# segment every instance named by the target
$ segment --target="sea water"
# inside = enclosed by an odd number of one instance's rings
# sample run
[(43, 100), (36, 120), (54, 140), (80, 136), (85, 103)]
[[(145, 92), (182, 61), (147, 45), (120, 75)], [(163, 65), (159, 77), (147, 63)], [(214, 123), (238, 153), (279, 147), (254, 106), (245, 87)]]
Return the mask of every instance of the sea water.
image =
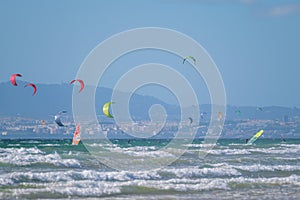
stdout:
[[(78, 146), (71, 146), (71, 140), (0, 140), (0, 199), (52, 199), (69, 198), (74, 199), (78, 198), (91, 199), (103, 198), (112, 199), (253, 199), (300, 199), (300, 140), (292, 139), (281, 140), (277, 139), (258, 139), (254, 145), (245, 145), (245, 140), (230, 139), (218, 141), (217, 145), (209, 151), (204, 159), (199, 159), (199, 152), (203, 151), (203, 140), (196, 140), (188, 146), (186, 153), (173, 163), (168, 166), (159, 169), (131, 172), (112, 169), (94, 159), (81, 142)], [(170, 142), (166, 140), (131, 140), (129, 144), (127, 140), (113, 140), (114, 148), (120, 148), (127, 153), (134, 155), (142, 154), (146, 152), (153, 152)]]

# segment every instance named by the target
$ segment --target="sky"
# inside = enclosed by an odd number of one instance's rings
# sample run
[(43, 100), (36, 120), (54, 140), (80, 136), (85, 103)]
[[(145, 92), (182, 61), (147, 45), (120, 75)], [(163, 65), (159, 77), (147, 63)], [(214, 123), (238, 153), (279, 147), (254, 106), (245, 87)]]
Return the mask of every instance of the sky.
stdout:
[[(289, 0), (198, 0), (109, 0), (105, 1), (81, 0), (25, 0), (0, 0), (0, 82), (7, 82), (12, 73), (22, 73), (24, 80), (36, 83), (44, 83), (48, 84), (68, 82), (75, 77), (80, 66), (91, 50), (101, 42), (113, 35), (129, 29), (145, 27), (159, 27), (173, 29), (191, 37), (205, 48), (216, 64), (222, 76), (226, 91), (228, 104), (240, 106), (277, 106), (300, 107), (300, 81), (298, 77), (300, 73), (300, 2)], [(140, 64), (144, 61), (143, 56), (135, 58)], [(107, 81), (107, 87), (113, 86), (114, 82)], [(111, 70), (111, 77), (120, 72)], [(117, 77), (109, 79), (117, 81)], [(161, 58), (158, 54), (157, 61)]]

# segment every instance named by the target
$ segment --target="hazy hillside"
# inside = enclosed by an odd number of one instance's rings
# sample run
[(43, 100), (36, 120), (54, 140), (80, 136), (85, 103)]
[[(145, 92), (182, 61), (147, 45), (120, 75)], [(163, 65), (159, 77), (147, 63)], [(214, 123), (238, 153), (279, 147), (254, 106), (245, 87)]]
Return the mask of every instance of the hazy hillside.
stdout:
[[(70, 115), (72, 112), (72, 96), (73, 86), (67, 83), (59, 84), (37, 84), (37, 92), (35, 96), (32, 96), (32, 88), (28, 87), (24, 88), (25, 82), (18, 81), (18, 86), (13, 86), (8, 82), (0, 84), (0, 94), (1, 98), (0, 107), (0, 115), (5, 116), (11, 116), (20, 115), (25, 117), (46, 118), (46, 119), (52, 116), (61, 110), (67, 110)], [(134, 109), (131, 109), (132, 115), (139, 119), (148, 118), (148, 109), (154, 104), (162, 104), (171, 115), (179, 109), (175, 106), (169, 105), (155, 98), (149, 96), (135, 95), (132, 96), (130, 104)], [(100, 108), (96, 110), (97, 114), (101, 114), (103, 104), (111, 99), (112, 90), (107, 88), (99, 87), (96, 92), (95, 108)]]
[[(11, 116), (20, 115), (25, 117), (44, 118), (49, 118), (59, 111), (62, 110), (67, 110), (70, 115), (72, 112), (72, 94), (73, 86), (67, 83), (57, 84), (37, 84), (38, 91), (36, 95), (32, 97), (32, 88), (28, 87), (24, 89), (25, 82), (19, 81), (19, 86), (12, 86), (9, 82), (1, 83), (0, 86), (0, 95), (1, 99), (0, 104), (0, 115), (5, 116)], [(243, 119), (273, 119), (282, 120), (286, 116), (289, 118), (297, 116), (300, 116), (300, 108), (295, 108), (281, 107), (275, 106), (263, 107), (261, 110), (256, 107), (244, 107), (228, 106), (226, 120)], [(133, 118), (140, 119), (148, 119), (148, 111), (152, 104), (162, 104), (166, 109), (170, 118), (171, 119), (180, 119), (180, 110), (178, 106), (174, 105), (170, 105), (160, 100), (153, 97), (135, 94), (131, 97), (130, 108)], [(112, 89), (102, 87), (97, 89), (96, 96), (96, 101), (97, 114), (101, 114), (102, 106), (103, 104), (111, 99)], [(206, 112), (207, 114), (203, 116), (208, 120), (210, 117), (210, 104), (200, 105), (201, 112)]]

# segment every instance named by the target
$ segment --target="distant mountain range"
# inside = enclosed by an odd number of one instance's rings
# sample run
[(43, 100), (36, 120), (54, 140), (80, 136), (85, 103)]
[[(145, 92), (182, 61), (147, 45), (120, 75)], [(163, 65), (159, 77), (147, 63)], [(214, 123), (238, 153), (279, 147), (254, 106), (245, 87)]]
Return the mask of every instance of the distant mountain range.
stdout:
[[(0, 83), (0, 96), (1, 100), (0, 105), (0, 116), (20, 116), (46, 119), (54, 115), (61, 110), (66, 110), (68, 114), (72, 114), (72, 98), (73, 86), (67, 83), (57, 84), (36, 84), (37, 88), (37, 92), (35, 96), (32, 96), (32, 88), (28, 87), (24, 88), (25, 82), (18, 81), (18, 86), (13, 86), (10, 82)], [(134, 94), (131, 99), (130, 106), (134, 105), (134, 109), (132, 109), (132, 115), (140, 119), (148, 119), (148, 109), (154, 104), (160, 104), (164, 106), (169, 113), (173, 114), (180, 108), (168, 104), (160, 100), (153, 97)], [(111, 100), (112, 90), (108, 88), (98, 87), (96, 93), (95, 101), (96, 103), (95, 108), (98, 108), (97, 114), (102, 115), (102, 107), (104, 103)]]
[[(67, 110), (70, 115), (72, 112), (72, 96), (73, 86), (67, 83), (57, 84), (37, 84), (38, 91), (36, 95), (32, 97), (32, 88), (28, 87), (24, 89), (25, 82), (19, 81), (19, 86), (13, 86), (10, 82), (0, 83), (0, 116), (13, 116), (20, 115), (25, 117), (40, 118), (44, 118), (46, 119), (51, 117), (61, 110)], [(274, 106), (270, 106), (261, 108), (253, 107), (245, 107), (227, 106), (227, 113), (226, 120), (241, 119), (273, 119), (281, 120), (293, 117), (300, 116), (300, 108), (293, 108)], [(136, 94), (134, 94), (131, 99), (130, 106), (134, 105), (134, 109), (131, 110), (133, 118), (140, 119), (148, 119), (148, 111), (151, 106), (155, 104), (160, 104), (165, 107), (166, 110), (171, 119), (180, 119), (180, 110), (179, 106), (169, 104), (151, 96), (147, 96)], [(103, 103), (111, 100), (112, 90), (108, 88), (98, 87), (96, 94), (96, 103), (95, 107), (98, 108), (97, 114), (101, 115)], [(206, 112), (207, 114), (206, 118), (209, 118), (210, 108), (209, 103), (204, 105), (200, 105), (201, 112)]]

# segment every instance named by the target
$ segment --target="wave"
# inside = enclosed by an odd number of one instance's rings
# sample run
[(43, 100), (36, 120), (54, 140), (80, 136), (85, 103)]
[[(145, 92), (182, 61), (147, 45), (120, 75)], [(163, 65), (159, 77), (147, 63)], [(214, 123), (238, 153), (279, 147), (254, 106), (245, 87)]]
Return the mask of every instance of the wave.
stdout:
[[(299, 195), (300, 177), (299, 153), (300, 145), (291, 144), (279, 144), (264, 146), (217, 146), (210, 151), (201, 144), (191, 144), (189, 150), (175, 162), (164, 168), (147, 171), (130, 172), (126, 171), (115, 171), (96, 162), (91, 155), (76, 148), (70, 148), (70, 144), (64, 145), (62, 144), (57, 153), (55, 145), (40, 143), (27, 148), (19, 147), (0, 148), (0, 163), (4, 163), (0, 169), (5, 169), (0, 172), (0, 187), (6, 189), (0, 191), (0, 199), (24, 199), (43, 198), (49, 194), (49, 198), (93, 198), (117, 196), (123, 197), (146, 194), (148, 197), (163, 194), (170, 195), (174, 194), (185, 195), (209, 195), (222, 193), (231, 195), (227, 199), (235, 195), (239, 195), (244, 192), (245, 196), (237, 196), (246, 199), (253, 196), (260, 198), (262, 194), (273, 195), (272, 191), (283, 191), (290, 195)], [(117, 145), (112, 145), (110, 150), (119, 151), (135, 156), (145, 156), (159, 157), (159, 161), (170, 154), (160, 154), (159, 146), (133, 146), (121, 148)], [(199, 159), (195, 151), (209, 152), (212, 156), (204, 160)], [(167, 149), (166, 153), (170, 152), (175, 149)], [(44, 145), (50, 148), (40, 147)], [(206, 199), (218, 199), (209, 197)], [(96, 148), (98, 144), (94, 144)]]
[(194, 148), (205, 147), (213, 147), (217, 145), (214, 144), (187, 144), (182, 146), (185, 146)]
[(46, 183), (24, 183), (22, 184), (29, 187), (25, 189), (20, 188), (18, 189), (13, 188), (9, 191), (16, 196), (27, 194), (37, 194), (44, 195), (45, 192), (55, 194), (84, 197), (96, 197), (122, 193), (126, 194), (143, 192), (148, 191), (168, 194), (172, 191), (179, 192), (197, 192), (213, 190), (222, 190), (231, 191), (237, 188), (262, 187), (267, 187), (272, 188), (275, 186), (285, 187), (283, 186), (292, 186), (296, 187), (300, 186), (300, 176), (294, 175), (286, 177), (262, 178), (247, 178), (243, 177), (225, 178), (203, 178), (199, 179), (181, 178), (162, 179), (150, 180), (138, 179), (122, 181), (116, 181), (112, 182), (109, 180), (70, 180)]
[(214, 177), (219, 176), (237, 176), (242, 175), (239, 171), (226, 165), (220, 165), (219, 167), (213, 168), (209, 167), (201, 168), (192, 167), (179, 169), (174, 168), (170, 169), (164, 169), (160, 172), (165, 173), (170, 173), (174, 175), (178, 178), (196, 178), (210, 176)]
[(248, 165), (232, 166), (233, 168), (245, 171), (253, 172), (264, 171), (288, 171), (286, 172), (295, 171), (300, 171), (300, 166), (298, 165), (266, 165), (257, 164), (253, 165)]
[(20, 166), (26, 166), (39, 163), (44, 163), (51, 164), (55, 166), (72, 167), (80, 167), (80, 162), (74, 159), (64, 159), (57, 153), (47, 154), (44, 152), (35, 147), (33, 148), (25, 148), (21, 147), (23, 148), (0, 148), (0, 163), (4, 163), (9, 164)]
[(278, 146), (285, 147), (298, 148), (300, 148), (300, 144), (288, 144), (284, 143), (286, 144), (281, 144)]
[(207, 150), (207, 151), (204, 149), (197, 149), (197, 151), (202, 152), (202, 151), (208, 153), (212, 155), (246, 155), (255, 153), (274, 154), (299, 154), (300, 152), (300, 146), (279, 147), (262, 148), (252, 147), (245, 146), (248, 148), (223, 148)]
[(153, 187), (158, 189), (165, 190), (173, 189), (177, 191), (189, 191), (194, 190), (199, 191), (215, 189), (221, 189), (228, 190), (234, 188), (238, 184), (244, 184), (244, 186), (250, 186), (254, 184), (265, 185), (263, 186), (268, 186), (281, 185), (279, 186), (287, 185), (300, 186), (300, 176), (294, 175), (286, 177), (262, 178), (247, 178), (243, 177), (227, 178), (216, 178), (210, 179), (212, 178), (194, 179), (174, 179), (154, 181), (147, 181), (147, 187)]
[[(96, 181), (104, 181), (115, 182), (132, 181), (141, 180), (145, 181), (154, 180), (159, 180), (165, 177), (177, 178), (182, 179), (191, 179), (195, 180), (200, 177), (204, 177), (208, 175), (213, 176), (238, 176), (242, 174), (235, 169), (231, 168), (227, 166), (221, 166), (217, 168), (199, 168), (193, 167), (178, 169), (173, 168), (148, 171), (131, 172), (127, 171), (107, 171), (85, 170), (74, 170), (62, 171), (40, 172), (14, 172), (0, 175), (0, 183), (6, 185), (18, 183), (22, 181), (31, 182), (29, 181), (48, 182), (75, 181), (85, 180)], [(167, 173), (170, 176), (166, 176)]]
[(0, 184), (5, 185), (10, 185), (22, 182), (28, 182), (32, 181), (45, 182), (78, 181), (82, 181), (86, 180), (93, 181), (107, 181), (111, 182), (115, 181), (117, 182), (137, 180), (147, 180), (160, 179), (161, 177), (156, 171), (152, 171), (130, 172), (126, 171), (114, 172), (104, 172), (92, 170), (83, 170), (79, 171), (71, 170), (66, 171), (62, 171), (40, 172), (31, 172), (33, 171), (25, 172), (13, 172), (5, 174), (0, 174)]
[(115, 151), (126, 154), (130, 156), (136, 157), (155, 158), (176, 158), (176, 155), (169, 153), (165, 151), (160, 150), (154, 151), (141, 151), (129, 150), (125, 150), (121, 148), (121, 149), (116, 150), (115, 148), (114, 152)]
[(1, 154), (5, 153), (16, 154), (42, 154), (43, 152), (37, 148), (36, 147), (32, 148), (26, 148), (23, 147), (19, 148), (0, 148), (0, 152)]
[[(108, 182), (81, 181), (69, 181), (71, 182), (48, 183), (47, 184), (43, 183), (37, 183), (23, 184), (28, 187), (26, 188), (11, 189), (9, 194), (6, 194), (6, 197), (12, 197), (34, 196), (35, 198), (39, 198), (44, 199), (45, 195), (49, 197), (56, 198), (64, 198), (73, 196), (84, 197), (91, 197), (108, 196), (108, 195), (121, 193), (121, 184), (112, 184)], [(0, 197), (5, 195), (0, 193)]]
[[(168, 150), (159, 150), (159, 148), (155, 146), (143, 146), (125, 147), (120, 147), (116, 145), (106, 145), (96, 144), (92, 144), (93, 147), (104, 147), (110, 151), (113, 152), (119, 153), (126, 154), (130, 156), (137, 157), (143, 157), (158, 158), (162, 158), (169, 157), (173, 158), (176, 156), (173, 154), (166, 151)], [(91, 150), (93, 150), (93, 151), (97, 150), (97, 148)]]
[(105, 144), (104, 142), (104, 144), (98, 143), (95, 143), (91, 144), (86, 144), (87, 146), (96, 147), (101, 147), (109, 149), (120, 149), (126, 151), (154, 151), (158, 148), (155, 146), (141, 146), (125, 147), (120, 147), (119, 145), (110, 143)]
[(8, 144), (7, 146), (9, 147), (20, 146), (22, 145), (20, 144)]
[(272, 147), (270, 148), (266, 148), (254, 149), (250, 149), (248, 150), (252, 152), (253, 153), (257, 153), (274, 154), (299, 154), (300, 152), (300, 148), (284, 148)]
[(38, 146), (43, 146), (41, 147), (45, 146), (43, 147), (54, 146), (62, 146), (59, 144), (38, 144)]
[(27, 140), (29, 141), (25, 140), (23, 141), (18, 142), (20, 143), (33, 144), (41, 143), (41, 141), (37, 140)]
[[(209, 150), (208, 153), (214, 155), (240, 155), (251, 154), (251, 152), (247, 149), (211, 149), (213, 150)], [(199, 151), (201, 151), (200, 149)]]

